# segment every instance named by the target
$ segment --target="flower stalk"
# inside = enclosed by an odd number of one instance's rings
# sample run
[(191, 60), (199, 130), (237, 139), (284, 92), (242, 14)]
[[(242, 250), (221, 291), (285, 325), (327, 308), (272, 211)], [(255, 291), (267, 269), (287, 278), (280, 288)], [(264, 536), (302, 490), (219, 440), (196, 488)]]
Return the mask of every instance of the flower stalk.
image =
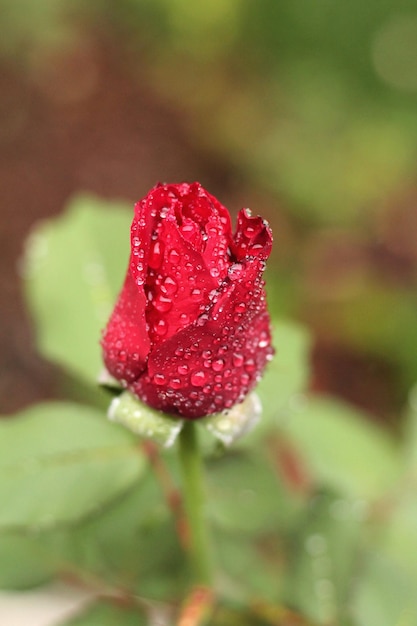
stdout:
[(188, 528), (188, 550), (191, 569), (194, 577), (194, 583), (198, 585), (212, 587), (212, 568), (209, 535), (205, 514), (205, 501), (202, 458), (199, 446), (197, 428), (194, 421), (187, 420), (179, 436), (179, 455), (182, 477), (184, 505)]

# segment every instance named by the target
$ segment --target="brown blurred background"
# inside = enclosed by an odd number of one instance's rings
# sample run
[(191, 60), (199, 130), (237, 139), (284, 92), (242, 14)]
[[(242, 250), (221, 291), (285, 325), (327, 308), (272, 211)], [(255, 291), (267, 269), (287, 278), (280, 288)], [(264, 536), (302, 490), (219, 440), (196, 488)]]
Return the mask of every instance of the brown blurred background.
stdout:
[(159, 180), (173, 182), (198, 180), (233, 211), (247, 205), (270, 220), (276, 238), (268, 276), (269, 296), (274, 315), (296, 318), (312, 330), (314, 338), (312, 388), (337, 394), (368, 410), (372, 416), (395, 426), (417, 374), (417, 5), (415, 1), (352, 0), (342, 5), (331, 0), (309, 2), (289, 0), (224, 0), (198, 4), (183, 0), (94, 0), (88, 3), (65, 0), (0, 0), (2, 34), (0, 52), (1, 323), (0, 328), (0, 412), (9, 413), (35, 400), (61, 395), (57, 369), (37, 356), (17, 270), (25, 238), (36, 221), (60, 213), (73, 195), (86, 190), (107, 198), (121, 198), (133, 203)]

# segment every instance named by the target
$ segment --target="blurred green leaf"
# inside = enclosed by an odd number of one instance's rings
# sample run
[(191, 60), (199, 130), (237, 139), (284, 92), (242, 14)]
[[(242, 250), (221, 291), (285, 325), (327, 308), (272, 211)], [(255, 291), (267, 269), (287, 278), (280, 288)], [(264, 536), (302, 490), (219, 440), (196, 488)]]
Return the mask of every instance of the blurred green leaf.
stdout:
[(67, 549), (63, 556), (70, 570), (73, 567), (80, 570), (93, 575), (113, 586), (121, 587), (146, 597), (164, 599), (180, 596), (186, 582), (184, 555), (179, 543), (172, 513), (169, 509), (153, 472), (148, 472), (143, 480), (121, 499), (98, 515), (69, 530)]
[(133, 608), (129, 606), (117, 606), (108, 602), (102, 601), (89, 607), (80, 615), (73, 618), (61, 625), (64, 626), (147, 626), (148, 621), (143, 614), (138, 608)]
[(394, 561), (379, 553), (368, 553), (363, 562), (363, 570), (356, 577), (353, 584), (353, 592), (351, 600), (351, 609), (355, 622), (355, 626), (417, 626), (417, 608), (416, 581), (408, 576)]
[(254, 535), (279, 528), (284, 529), (290, 525), (299, 510), (299, 504), (285, 489), (271, 463), (261, 455), (249, 454), (238, 452), (234, 454), (228, 454), (209, 463), (207, 474), (208, 497), (207, 509), (210, 516), (215, 525), (222, 529), (241, 534), (246, 533)]
[(49, 403), (32, 407), (13, 419), (0, 421), (0, 528), (42, 528), (64, 523), (72, 523), (104, 506), (134, 483), (144, 471), (145, 463), (144, 458), (138, 449), (136, 439), (123, 429), (108, 422), (102, 414), (90, 408), (68, 403)]
[(359, 550), (359, 540), (361, 529), (361, 518), (356, 502), (326, 493), (322, 493), (313, 497), (305, 517), (299, 526), (293, 528), (291, 545), (287, 546), (289, 561), (286, 571), (284, 597), (291, 606), (295, 606), (318, 624), (343, 624), (349, 612), (349, 591)]
[(218, 529), (216, 533), (216, 554), (220, 569), (218, 583), (224, 596), (248, 603), (259, 601), (277, 602), (282, 599), (283, 585), (285, 578), (285, 551), (281, 539), (277, 533), (268, 534), (257, 538), (253, 537), (249, 538), (237, 530), (225, 532)]
[(417, 478), (417, 385), (414, 385), (409, 394), (409, 409), (406, 416), (404, 437), (405, 459), (407, 467), (413, 476)]
[(268, 364), (264, 376), (255, 390), (261, 399), (263, 407), (261, 422), (256, 430), (261, 432), (270, 425), (272, 421), (278, 422), (278, 418), (291, 407), (292, 402), (300, 392), (304, 391), (308, 383), (309, 373), (309, 355), (311, 339), (306, 328), (292, 322), (274, 320), (273, 325), (273, 342), (276, 352), (273, 360)]
[(311, 397), (298, 404), (283, 425), (284, 432), (291, 438), (315, 481), (335, 488), (344, 494), (360, 498), (376, 498), (394, 486), (400, 475), (401, 469), (400, 454), (393, 441), (381, 428), (374, 425), (359, 410), (329, 397)]
[(30, 588), (44, 583), (50, 579), (55, 573), (54, 563), (50, 559), (46, 558), (43, 550), (36, 538), (22, 534), (14, 533), (2, 533), (0, 536), (0, 589), (21, 590)]
[(101, 330), (105, 325), (122, 285), (130, 248), (129, 238), (132, 209), (128, 210), (125, 204), (108, 202), (87, 196), (81, 196), (73, 201), (63, 215), (38, 225), (28, 239), (23, 267), (26, 279), (26, 290), (30, 307), (36, 324), (38, 346), (44, 355), (90, 381), (95, 380), (102, 368), (99, 340)]

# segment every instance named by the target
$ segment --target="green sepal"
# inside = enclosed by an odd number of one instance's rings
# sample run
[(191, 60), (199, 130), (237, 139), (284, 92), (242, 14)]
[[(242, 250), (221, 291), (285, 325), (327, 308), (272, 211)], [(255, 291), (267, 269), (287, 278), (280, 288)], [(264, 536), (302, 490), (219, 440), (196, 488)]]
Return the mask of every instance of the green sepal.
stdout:
[(108, 416), (110, 420), (121, 424), (134, 433), (144, 438), (150, 439), (165, 448), (171, 447), (179, 434), (183, 426), (183, 419), (171, 417), (151, 408), (142, 402), (127, 390), (118, 396), (114, 398), (109, 407)]
[(246, 397), (244, 401), (234, 406), (229, 410), (203, 418), (200, 422), (210, 433), (222, 442), (225, 446), (229, 446), (242, 436), (249, 432), (255, 427), (259, 420), (262, 412), (262, 405), (259, 398), (256, 393), (251, 393)]

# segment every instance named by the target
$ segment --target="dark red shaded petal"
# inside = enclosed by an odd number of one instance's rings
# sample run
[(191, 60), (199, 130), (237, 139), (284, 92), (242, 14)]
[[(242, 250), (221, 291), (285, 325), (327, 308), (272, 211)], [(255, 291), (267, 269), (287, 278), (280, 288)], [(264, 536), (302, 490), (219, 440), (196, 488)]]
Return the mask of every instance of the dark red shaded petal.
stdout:
[(229, 408), (242, 400), (255, 385), (272, 353), (269, 318), (266, 308), (260, 259), (253, 259), (242, 267), (239, 281), (227, 280), (222, 286), (215, 301), (195, 323), (161, 344), (150, 354), (147, 371), (131, 387), (133, 392), (150, 405), (158, 409), (193, 419)]
[(265, 260), (269, 257), (272, 247), (272, 232), (268, 223), (260, 217), (251, 217), (247, 209), (242, 209), (238, 215), (237, 227), (232, 250), (238, 262), (249, 256), (255, 256), (261, 259)]
[(105, 364), (108, 370), (116, 379), (129, 383), (136, 379), (144, 370), (150, 347), (150, 343), (146, 328), (145, 310), (146, 304), (146, 299), (143, 287), (138, 286), (134, 281), (132, 275), (128, 272), (124, 285), (111, 317), (105, 330), (101, 341)]

